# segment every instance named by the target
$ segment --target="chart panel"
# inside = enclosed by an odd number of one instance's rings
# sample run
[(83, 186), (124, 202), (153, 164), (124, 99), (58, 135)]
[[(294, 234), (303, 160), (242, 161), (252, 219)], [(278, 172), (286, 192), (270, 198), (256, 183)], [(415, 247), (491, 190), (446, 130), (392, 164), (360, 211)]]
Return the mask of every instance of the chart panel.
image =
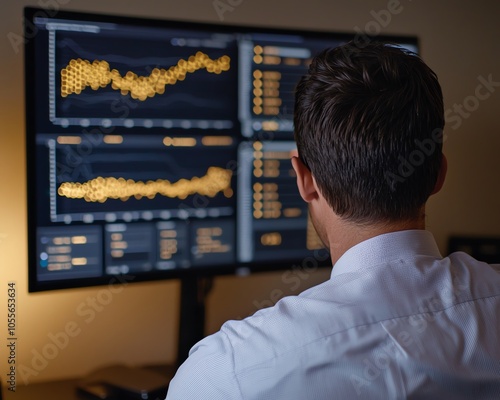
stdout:
[(38, 229), (37, 238), (37, 273), (39, 281), (46, 281), (66, 279), (74, 279), (98, 277), (102, 275), (102, 236), (100, 228), (96, 226), (64, 227), (64, 229), (57, 227), (46, 227)]
[[(40, 151), (48, 155), (49, 187), (48, 196), (51, 222), (61, 222), (70, 223), (76, 221), (91, 222), (103, 220), (108, 222), (123, 221), (178, 218), (185, 218), (195, 214), (199, 217), (230, 215), (234, 213), (234, 179), (233, 168), (236, 144), (232, 137), (211, 135), (177, 135), (172, 132), (169, 136), (147, 135), (105, 135), (90, 148), (78, 135), (50, 135), (40, 136)], [(42, 191), (39, 198), (48, 197)]]
[(47, 25), (49, 53), (49, 117), (53, 124), (63, 126), (106, 126), (184, 128), (205, 128), (226, 129), (234, 127), (235, 118), (230, 117), (236, 113), (227, 111), (235, 108), (236, 87), (227, 82), (235, 82), (237, 73), (236, 44), (233, 36), (216, 35), (204, 32), (130, 26), (126, 29), (109, 24), (52, 23)]
[(242, 121), (242, 133), (248, 137), (261, 137), (263, 132), (267, 132), (266, 139), (293, 139), (293, 123), (294, 93), (295, 87), (300, 78), (307, 73), (308, 67), (313, 57), (326, 47), (333, 47), (341, 44), (341, 40), (305, 38), (299, 35), (254, 34), (244, 38), (240, 44), (240, 73), (242, 77), (241, 82), (239, 115)]
[(238, 185), (238, 238), (239, 260), (243, 262), (250, 262), (268, 260), (300, 259), (312, 254), (323, 246), (316, 233), (308, 215), (307, 205), (301, 198), (296, 185), (296, 177), (290, 159), (296, 147), (294, 142), (287, 141), (263, 142), (257, 141), (242, 144), (238, 150), (240, 170)]

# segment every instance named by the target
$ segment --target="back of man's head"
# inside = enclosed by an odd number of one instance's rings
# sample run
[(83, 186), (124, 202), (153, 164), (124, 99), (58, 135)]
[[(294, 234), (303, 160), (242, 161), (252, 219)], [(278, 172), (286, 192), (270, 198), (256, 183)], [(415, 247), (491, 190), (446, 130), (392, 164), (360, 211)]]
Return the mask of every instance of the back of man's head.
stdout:
[(438, 177), (442, 159), (442, 138), (444, 119), (442, 92), (435, 73), (415, 54), (387, 44), (371, 43), (361, 48), (349, 43), (343, 46), (326, 50), (314, 58), (307, 75), (299, 82), (296, 91), (294, 124), (296, 140), (300, 159), (309, 168), (317, 183), (319, 190), (337, 215), (357, 223), (388, 222), (417, 219), (423, 206), (432, 192)]

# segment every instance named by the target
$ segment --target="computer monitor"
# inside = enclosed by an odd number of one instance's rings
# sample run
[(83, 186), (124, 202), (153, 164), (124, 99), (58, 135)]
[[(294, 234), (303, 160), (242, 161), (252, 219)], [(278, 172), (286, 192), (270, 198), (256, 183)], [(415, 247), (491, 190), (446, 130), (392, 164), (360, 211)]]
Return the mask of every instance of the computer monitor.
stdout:
[[(293, 140), (293, 95), (295, 84), (306, 71), (312, 57), (321, 50), (357, 38), (352, 34), (219, 25), (25, 8), (26, 139), (27, 153), (29, 282), (30, 292), (108, 284), (113, 277), (133, 274), (135, 282), (160, 279), (181, 279), (230, 273), (274, 270), (312, 263), (328, 266), (328, 255), (317, 236), (296, 186), (290, 156), (296, 147)], [(417, 52), (416, 37), (379, 37)]]

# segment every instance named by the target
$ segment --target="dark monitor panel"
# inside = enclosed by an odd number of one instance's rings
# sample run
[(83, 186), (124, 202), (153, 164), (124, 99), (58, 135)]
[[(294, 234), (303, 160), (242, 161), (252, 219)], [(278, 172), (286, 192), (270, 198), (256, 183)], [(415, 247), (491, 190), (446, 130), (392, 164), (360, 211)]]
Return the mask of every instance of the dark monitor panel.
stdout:
[[(51, 15), (43, 9), (26, 8), (26, 29), (36, 30), (26, 41), (26, 92), (28, 189), (29, 289), (35, 291), (104, 284), (117, 274), (134, 275), (135, 281), (181, 277), (187, 274), (212, 274), (233, 273), (241, 267), (249, 271), (285, 268), (311, 257), (324, 263), (327, 257), (308, 217), (307, 206), (299, 196), (289, 158), (295, 149), (293, 138), (293, 91), (298, 80), (306, 71), (312, 57), (325, 47), (337, 46), (352, 38), (347, 34), (227, 26), (67, 12)], [(417, 39), (412, 37), (386, 38), (417, 52)]]
[(488, 236), (470, 236), (452, 235), (448, 241), (448, 252), (451, 253), (460, 251), (464, 252), (481, 261), (492, 264), (500, 264), (500, 237)]

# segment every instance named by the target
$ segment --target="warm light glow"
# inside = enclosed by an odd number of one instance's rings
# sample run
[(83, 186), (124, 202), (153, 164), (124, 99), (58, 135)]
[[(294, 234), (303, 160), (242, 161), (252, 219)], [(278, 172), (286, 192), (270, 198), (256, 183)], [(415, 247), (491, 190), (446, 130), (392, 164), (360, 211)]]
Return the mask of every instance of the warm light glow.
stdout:
[(260, 55), (256, 55), (253, 57), (253, 61), (257, 64), (258, 64), (262, 63), (263, 59), (264, 58)]
[(265, 90), (264, 88), (263, 95), (266, 97), (279, 97), (279, 90), (271, 88), (266, 88)]
[(277, 169), (271, 168), (267, 168), (269, 169), (265, 169), (264, 172), (263, 176), (267, 178), (275, 178), (279, 176), (280, 175), (280, 171)]
[(272, 177), (274, 178), (279, 176), (280, 174), (280, 169), (279, 171), (280, 163), (278, 160), (272, 160), (266, 159), (264, 162), (264, 177)]
[(279, 113), (279, 107), (264, 107), (264, 114), (269, 115), (278, 115)]
[(267, 80), (276, 80), (276, 81), (281, 79), (281, 73), (276, 71), (264, 71), (262, 75), (263, 78)]
[(264, 64), (273, 65), (279, 65), (281, 62), (281, 58), (276, 56), (264, 56), (263, 58), (263, 62)]
[(164, 260), (168, 260), (172, 258), (172, 256), (178, 252), (178, 242), (176, 238), (177, 236), (177, 231), (168, 229), (160, 231), (160, 258)]
[(71, 256), (69, 255), (51, 255), (47, 258), (49, 262), (62, 263), (71, 261)]
[(110, 248), (113, 249), (117, 249), (124, 250), (128, 248), (128, 246), (127, 242), (123, 241), (112, 241), (110, 244)]
[(281, 215), (281, 214), (280, 210), (278, 210), (272, 209), (274, 210), (270, 210), (264, 211), (264, 218), (269, 219), (275, 219), (280, 217)]
[(160, 237), (163, 238), (173, 238), (177, 237), (177, 231), (173, 230), (164, 230), (160, 232)]
[(301, 64), (302, 60), (297, 58), (285, 58), (283, 61), (283, 62), (285, 65), (289, 65), (296, 66)]
[(50, 254), (67, 254), (71, 253), (72, 248), (70, 247), (72, 246), (48, 246), (47, 248), (47, 252)]
[(71, 242), (71, 241), (70, 237), (54, 237), (52, 240), (53, 244), (57, 245), (70, 244)]
[(77, 266), (87, 265), (87, 258), (85, 257), (75, 257), (74, 259), (73, 257), (71, 261), (72, 265)]
[(111, 250), (111, 252), (110, 252), (112, 257), (115, 258), (119, 258), (123, 257), (124, 253), (124, 251), (122, 250)]
[(59, 136), (57, 139), (57, 143), (59, 144), (72, 145), (76, 145), (81, 143), (81, 138), (77, 136)]
[(189, 137), (166, 137), (163, 139), (163, 143), (165, 146), (184, 147), (195, 147), (197, 142), (195, 138)]
[(280, 83), (278, 81), (270, 80), (265, 80), (264, 83), (264, 88), (273, 89), (277, 89), (280, 87)]
[(73, 236), (71, 239), (72, 244), (86, 244), (87, 242), (87, 237), (85, 236)]
[[(263, 72), (259, 70), (255, 70), (253, 73), (253, 77), (256, 79), (261, 79), (263, 75)], [(265, 72), (264, 73), (265, 75)]]
[(274, 98), (270, 97), (272, 98), (266, 98), (263, 100), (264, 104), (264, 106), (277, 106), (277, 107), (281, 106), (282, 102), (283, 101), (279, 98)]
[(263, 187), (264, 191), (277, 191), (278, 189), (278, 185), (275, 183), (264, 183)]
[(283, 215), (286, 217), (290, 218), (299, 217), (302, 213), (301, 209), (299, 208), (287, 208), (283, 210)]
[(49, 263), (46, 270), (51, 271), (68, 270), (72, 268), (72, 264), (70, 262), (66, 262), (64, 263)]
[(278, 192), (274, 191), (267, 192), (267, 190), (263, 195), (263, 199), (266, 201), (271, 201), (278, 200), (279, 196)]
[(226, 253), (230, 251), (231, 247), (226, 244), (222, 244), (221, 240), (220, 240), (215, 237), (220, 237), (223, 233), (221, 227), (213, 227), (209, 228), (198, 228), (196, 232), (197, 233), (196, 242), (196, 254), (219, 253)]
[(274, 121), (265, 121), (263, 122), (262, 123), (262, 128), (267, 131), (275, 131), (279, 129), (279, 125), (278, 122)]
[(264, 54), (269, 55), (276, 55), (280, 54), (280, 48), (276, 46), (265, 46), (263, 49)]
[(109, 144), (121, 144), (123, 141), (123, 137), (120, 135), (105, 135), (103, 139), (104, 143)]
[(201, 141), (203, 145), (208, 146), (227, 146), (232, 145), (233, 141), (233, 138), (229, 136), (204, 136)]
[(277, 246), (281, 244), (282, 240), (281, 234), (278, 232), (269, 232), (271, 233), (266, 233), (261, 236), (261, 244), (265, 246)]
[(198, 228), (197, 231), (197, 235), (201, 235), (218, 236), (222, 235), (222, 229), (219, 227), (211, 227), (209, 228)]
[(264, 152), (264, 158), (269, 159), (273, 159), (277, 160), (282, 159), (290, 159), (290, 152), (286, 151), (267, 151), (269, 152)]
[(264, 166), (267, 168), (277, 168), (280, 166), (280, 162), (278, 160), (272, 159), (266, 159), (264, 162)]

